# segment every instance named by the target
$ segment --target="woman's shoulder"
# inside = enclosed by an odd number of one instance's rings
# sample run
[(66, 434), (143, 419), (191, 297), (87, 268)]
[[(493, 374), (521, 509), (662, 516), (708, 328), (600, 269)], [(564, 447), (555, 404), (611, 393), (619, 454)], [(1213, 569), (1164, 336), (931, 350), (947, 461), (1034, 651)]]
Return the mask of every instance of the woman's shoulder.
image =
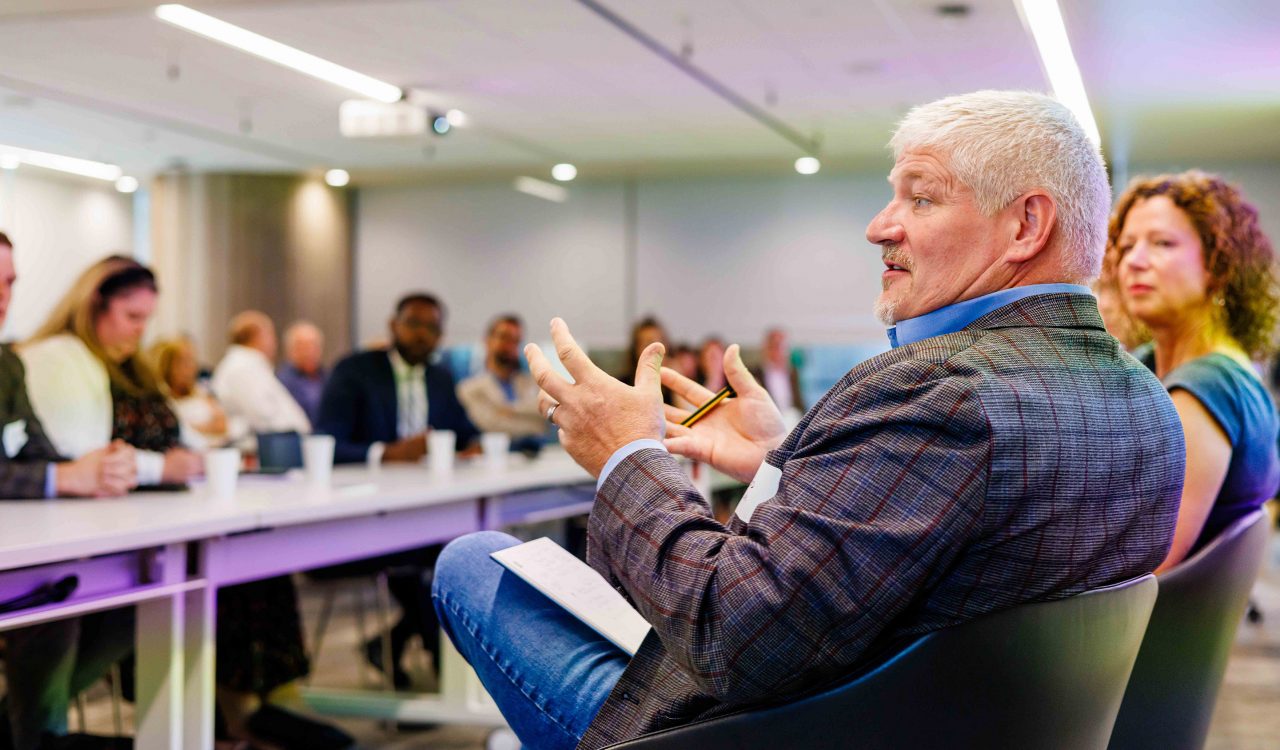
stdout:
[(1248, 365), (1227, 354), (1212, 353), (1184, 363), (1165, 377), (1164, 384), (1170, 391), (1179, 388), (1187, 391), (1202, 403), (1235, 442), (1242, 432), (1252, 432), (1253, 426), (1274, 431), (1276, 420), (1275, 406), (1258, 374)]
[(1217, 352), (1209, 354), (1187, 361), (1166, 375), (1164, 379), (1166, 387), (1171, 388), (1181, 386), (1199, 386), (1232, 391), (1241, 390), (1265, 390), (1260, 377), (1251, 367), (1228, 354)]
[(55, 335), (22, 345), (18, 348), (18, 352), (28, 372), (28, 376), (43, 377), (68, 374), (77, 371), (101, 372), (105, 377), (105, 369), (85, 343), (78, 336), (69, 333)]
[(29, 363), (33, 360), (59, 360), (93, 356), (87, 345), (78, 337), (70, 333), (65, 333), (51, 336), (27, 343), (21, 344), (18, 348), (19, 354)]

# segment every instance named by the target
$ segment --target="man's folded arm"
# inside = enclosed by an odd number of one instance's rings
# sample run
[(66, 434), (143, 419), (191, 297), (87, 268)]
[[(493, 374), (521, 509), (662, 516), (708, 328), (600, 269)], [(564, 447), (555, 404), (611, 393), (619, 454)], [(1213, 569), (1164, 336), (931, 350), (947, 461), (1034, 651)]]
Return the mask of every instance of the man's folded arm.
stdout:
[(595, 568), (627, 593), (673, 657), (705, 691), (724, 702), (759, 700), (854, 666), (872, 642), (980, 530), (990, 451), (987, 423), (972, 391), (952, 385), (916, 386), (907, 404), (899, 392), (883, 406), (855, 402), (874, 398), (873, 389), (851, 389), (849, 409), (840, 420), (815, 419), (783, 463), (778, 495), (756, 508), (748, 525), (735, 518), (730, 529), (716, 522), (674, 458), (652, 447), (634, 452), (614, 468), (601, 487), (591, 517), (589, 558)]

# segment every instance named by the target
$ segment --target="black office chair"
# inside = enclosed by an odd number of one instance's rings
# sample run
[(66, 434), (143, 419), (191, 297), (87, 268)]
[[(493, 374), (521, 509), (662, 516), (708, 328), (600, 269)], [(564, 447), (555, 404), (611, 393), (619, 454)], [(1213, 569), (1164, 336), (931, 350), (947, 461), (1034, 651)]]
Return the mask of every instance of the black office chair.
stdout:
[(852, 750), (1035, 748), (1039, 750), (1102, 750), (1106, 746), (1157, 592), (1155, 576), (1148, 576), (1061, 600), (1020, 606), (926, 635), (874, 671), (817, 694), (779, 706), (757, 709), (656, 733), (611, 746), (618, 750), (779, 750), (783, 748), (848, 748)]
[(1197, 554), (1159, 577), (1159, 596), (1125, 695), (1109, 747), (1113, 750), (1159, 749), (1164, 750), (1191, 750), (1203, 747), (1235, 633), (1247, 606), (1249, 594), (1264, 557), (1269, 531), (1264, 512), (1258, 511), (1233, 523)]

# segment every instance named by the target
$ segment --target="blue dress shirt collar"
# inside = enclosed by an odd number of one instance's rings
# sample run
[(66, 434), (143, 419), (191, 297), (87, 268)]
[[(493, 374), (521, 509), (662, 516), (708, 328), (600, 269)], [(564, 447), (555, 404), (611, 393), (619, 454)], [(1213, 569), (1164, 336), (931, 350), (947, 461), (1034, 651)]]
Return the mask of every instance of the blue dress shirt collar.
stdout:
[(959, 331), (978, 319), (999, 308), (1030, 296), (1055, 293), (1092, 294), (1091, 290), (1083, 285), (1064, 283), (1053, 283), (1022, 286), (1006, 289), (946, 306), (917, 317), (901, 321), (887, 330), (890, 345), (895, 348), (929, 338)]

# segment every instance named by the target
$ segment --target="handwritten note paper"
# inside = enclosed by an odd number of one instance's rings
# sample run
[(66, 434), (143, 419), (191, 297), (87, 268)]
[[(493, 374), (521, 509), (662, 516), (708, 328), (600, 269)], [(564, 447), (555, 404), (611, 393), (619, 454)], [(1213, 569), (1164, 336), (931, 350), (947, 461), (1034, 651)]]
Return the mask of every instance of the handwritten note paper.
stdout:
[(594, 570), (546, 537), (492, 553), (491, 557), (630, 655), (637, 652), (650, 627), (640, 614)]

